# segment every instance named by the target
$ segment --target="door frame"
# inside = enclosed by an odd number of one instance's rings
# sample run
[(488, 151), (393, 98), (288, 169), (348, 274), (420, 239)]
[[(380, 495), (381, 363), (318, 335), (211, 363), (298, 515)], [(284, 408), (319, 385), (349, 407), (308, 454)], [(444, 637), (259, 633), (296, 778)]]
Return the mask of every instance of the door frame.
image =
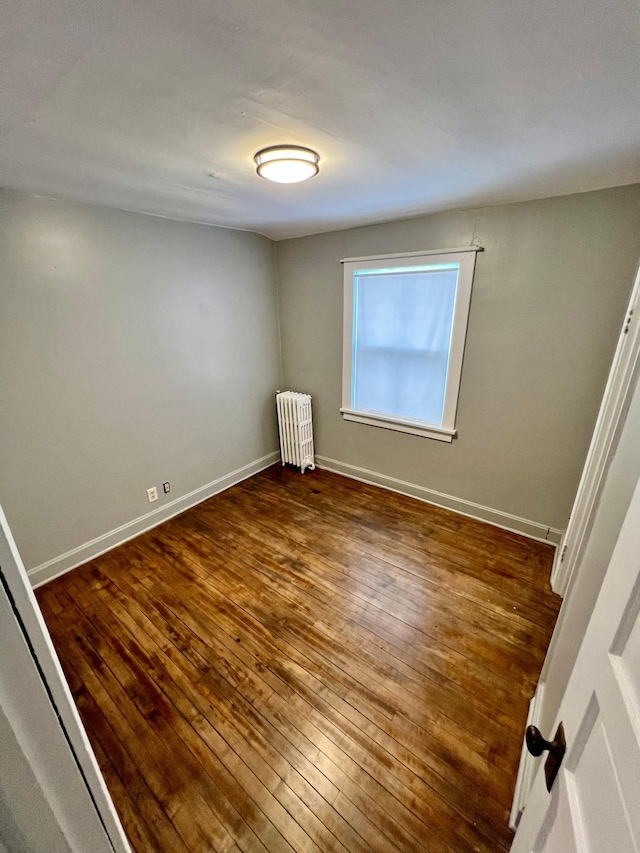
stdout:
[(625, 315), (594, 431), (568, 524), (556, 553), (551, 574), (551, 587), (555, 593), (565, 597), (576, 571), (582, 560), (608, 469), (616, 449), (625, 418), (640, 363), (640, 264), (636, 273), (629, 303)]
[[(0, 505), (0, 566), (3, 584), (11, 599), (13, 607), (43, 682), (75, 758), (79, 773), (82, 777), (97, 811), (114, 853), (131, 853), (131, 849), (87, 736), (34, 594), (4, 513)], [(64, 779), (60, 777), (59, 785), (64, 786)]]
[[(636, 379), (640, 374), (640, 269), (639, 265), (609, 374), (590, 446), (567, 528), (556, 551), (551, 574), (551, 585), (554, 592), (566, 598), (577, 575), (586, 549), (609, 467), (615, 453), (633, 393)], [(536, 770), (540, 762), (529, 754), (523, 741), (509, 824), (515, 830), (529, 795)], [(527, 723), (537, 725), (548, 671), (567, 611), (563, 603), (547, 651), (535, 693), (531, 700)]]
[[(638, 783), (636, 696), (632, 682), (620, 677), (625, 668), (621, 656), (639, 618), (638, 529), (637, 519), (640, 515), (640, 478), (638, 478), (606, 568), (606, 572), (565, 691), (552, 723), (547, 730), (552, 737), (561, 721), (566, 731), (567, 749), (558, 778), (549, 792), (541, 769), (546, 757), (536, 758), (534, 784), (529, 796), (511, 850), (524, 851), (538, 850), (539, 830), (550, 827), (546, 819), (557, 808), (560, 784), (574, 773), (596, 718), (610, 721), (609, 732), (625, 732), (625, 743), (619, 741), (614, 749), (609, 746), (612, 765), (620, 770), (618, 784), (628, 792), (636, 792)], [(575, 833), (579, 850), (584, 848), (584, 833), (580, 830), (581, 810), (575, 793), (570, 783), (567, 793), (572, 823), (579, 830)], [(634, 841), (638, 840), (640, 823), (637, 809), (628, 826)], [(635, 750), (633, 765), (620, 761), (628, 744)], [(624, 721), (617, 716), (617, 712), (624, 714)], [(599, 780), (592, 780), (596, 787)]]

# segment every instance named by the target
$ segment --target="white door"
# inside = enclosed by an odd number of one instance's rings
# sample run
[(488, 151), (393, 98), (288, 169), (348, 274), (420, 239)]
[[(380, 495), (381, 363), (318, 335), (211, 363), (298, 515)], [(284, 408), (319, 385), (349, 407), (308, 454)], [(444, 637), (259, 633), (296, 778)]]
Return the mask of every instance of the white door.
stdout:
[[(50, 853), (132, 853), (85, 733), (4, 515), (0, 507), (0, 802), (3, 806), (1, 821), (12, 824), (14, 836), (9, 848)], [(0, 826), (0, 843), (8, 831), (8, 826)]]
[(512, 853), (640, 853), (640, 487), (638, 483), (586, 633), (553, 730), (541, 733), (551, 741), (561, 720), (564, 726), (567, 746), (564, 758), (551, 792), (547, 792), (543, 767), (548, 752), (543, 754), (512, 848)]

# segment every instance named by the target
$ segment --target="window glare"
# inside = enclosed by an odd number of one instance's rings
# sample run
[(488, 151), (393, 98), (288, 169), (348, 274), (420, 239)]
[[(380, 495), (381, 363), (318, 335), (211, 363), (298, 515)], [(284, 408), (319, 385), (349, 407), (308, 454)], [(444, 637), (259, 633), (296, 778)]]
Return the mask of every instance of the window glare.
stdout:
[(354, 319), (352, 405), (355, 410), (376, 412), (438, 424), (442, 423), (453, 318), (459, 269), (459, 263), (390, 269), (358, 270), (354, 271)]

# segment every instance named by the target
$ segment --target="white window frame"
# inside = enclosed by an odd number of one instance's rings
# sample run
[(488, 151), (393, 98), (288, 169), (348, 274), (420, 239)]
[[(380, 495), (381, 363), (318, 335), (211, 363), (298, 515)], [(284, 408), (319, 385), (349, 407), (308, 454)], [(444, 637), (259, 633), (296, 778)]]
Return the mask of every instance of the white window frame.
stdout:
[[(344, 420), (385, 428), (447, 442), (451, 442), (456, 434), (455, 424), (476, 256), (481, 247), (470, 246), (460, 248), (349, 258), (343, 259), (344, 275), (343, 387), (342, 404), (340, 411)], [(382, 263), (391, 270), (424, 265), (427, 257), (433, 257), (433, 264), (455, 263), (460, 265), (457, 286), (452, 327), (442, 424), (435, 424), (420, 420), (393, 416), (388, 414), (353, 408), (354, 318), (354, 273), (358, 270), (380, 268)]]

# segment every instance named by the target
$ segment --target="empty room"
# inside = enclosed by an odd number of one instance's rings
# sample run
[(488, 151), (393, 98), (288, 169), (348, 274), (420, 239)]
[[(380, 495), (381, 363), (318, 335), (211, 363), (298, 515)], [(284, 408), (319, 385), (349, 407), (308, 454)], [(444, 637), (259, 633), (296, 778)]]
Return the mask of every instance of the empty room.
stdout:
[(637, 853), (640, 844), (640, 222), (640, 17), (628, 0), (363, 2), (183, 0), (5, 0), (0, 9), (0, 625), (0, 853)]

